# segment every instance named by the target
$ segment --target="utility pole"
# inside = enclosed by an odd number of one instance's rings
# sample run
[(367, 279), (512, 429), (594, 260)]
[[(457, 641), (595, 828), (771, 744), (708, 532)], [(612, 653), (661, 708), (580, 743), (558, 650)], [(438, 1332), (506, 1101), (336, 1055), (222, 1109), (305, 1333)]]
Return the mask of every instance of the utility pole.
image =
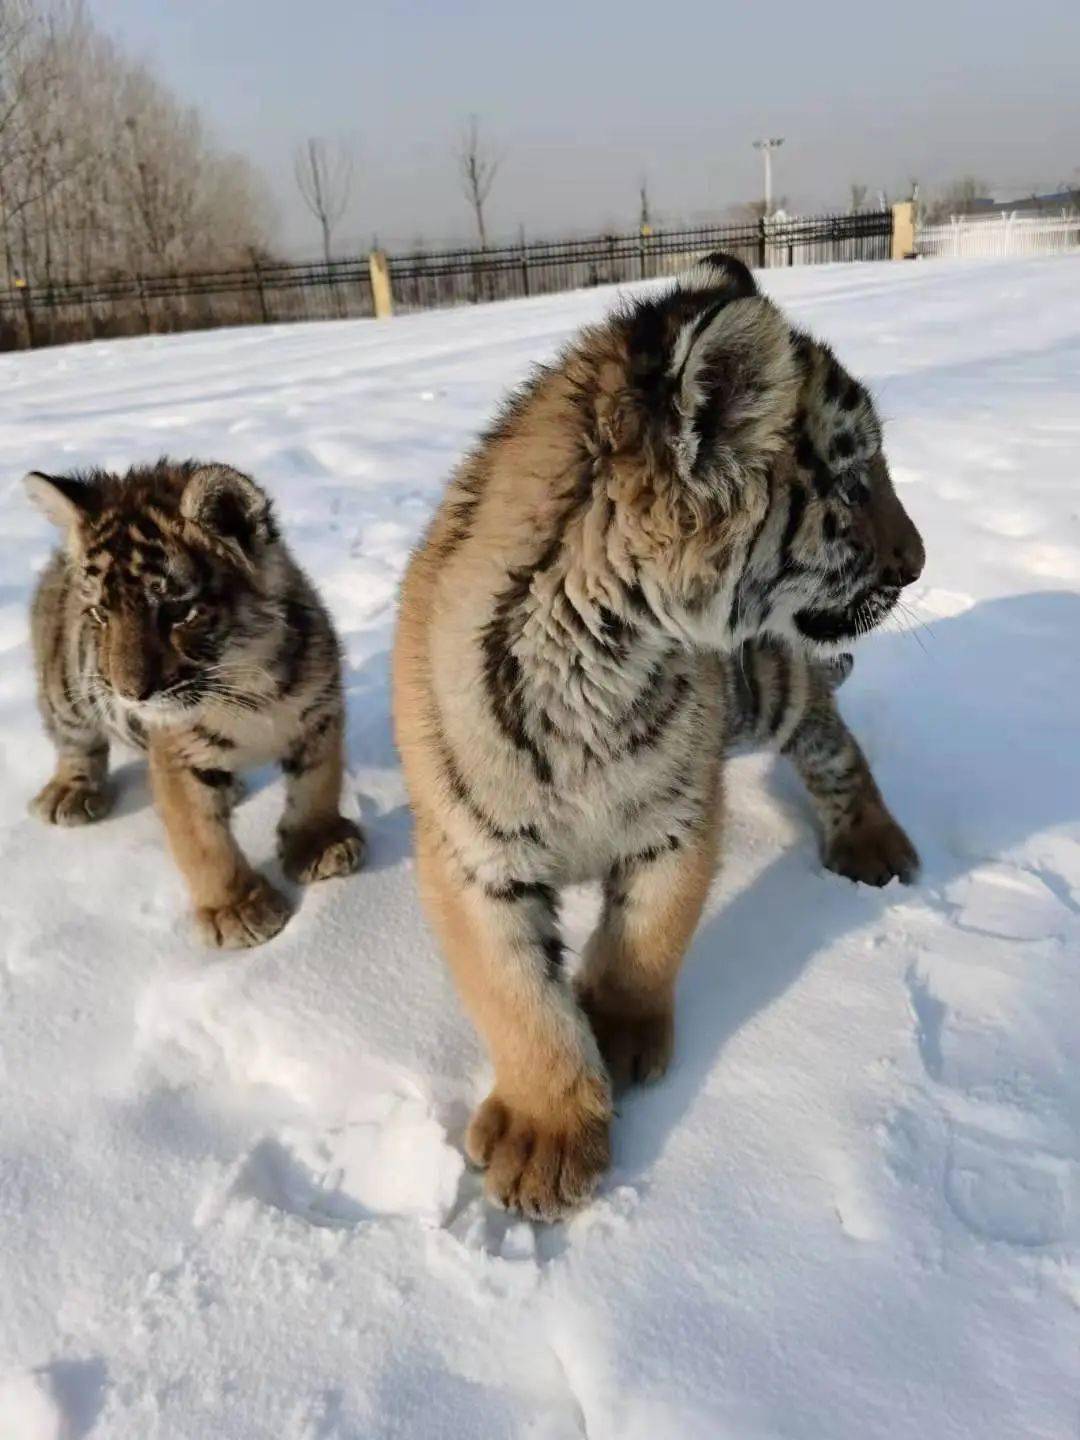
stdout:
[(765, 218), (769, 218), (772, 212), (772, 164), (771, 159), (772, 151), (784, 144), (784, 137), (778, 138), (763, 138), (753, 142), (754, 148), (762, 151), (764, 166), (764, 208)]

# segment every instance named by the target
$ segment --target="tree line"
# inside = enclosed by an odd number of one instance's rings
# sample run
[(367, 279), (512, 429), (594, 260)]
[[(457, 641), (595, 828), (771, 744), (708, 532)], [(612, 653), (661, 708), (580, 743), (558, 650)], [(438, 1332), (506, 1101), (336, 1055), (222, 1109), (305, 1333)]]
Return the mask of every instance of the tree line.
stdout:
[(221, 152), (205, 135), (196, 111), (183, 105), (142, 64), (132, 61), (96, 25), (79, 0), (0, 0), (0, 284), (46, 286), (68, 279), (125, 277), (143, 273), (227, 266), (265, 250), (269, 236), (269, 206), (259, 176), (244, 158)]

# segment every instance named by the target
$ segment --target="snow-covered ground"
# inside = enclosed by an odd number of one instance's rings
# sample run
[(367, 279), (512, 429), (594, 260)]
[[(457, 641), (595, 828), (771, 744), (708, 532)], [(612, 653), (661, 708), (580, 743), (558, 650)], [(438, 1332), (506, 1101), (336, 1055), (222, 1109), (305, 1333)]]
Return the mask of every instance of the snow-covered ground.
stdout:
[[(417, 909), (403, 789), (388, 720), (388, 659), (397, 579), (449, 471), (506, 386), (614, 299), (603, 291), (372, 323), (270, 328), (113, 343), (0, 357), (0, 1427), (1, 1440), (502, 1440), (871, 1440), (876, 1437), (1066, 1440), (1080, 1420), (1080, 260), (822, 267), (767, 276), (767, 287), (877, 390), (898, 490), (925, 535), (929, 560), (906, 623), (865, 641), (841, 701), (925, 862), (918, 887), (865, 892), (820, 870), (805, 801), (781, 764), (754, 756), (733, 766), (727, 858), (681, 981), (678, 1061), (659, 1087), (626, 1098), (616, 1124), (614, 1168), (592, 1207), (564, 1227), (538, 1228), (487, 1210), (459, 1149), (468, 1107), (484, 1090), (484, 1063)], [(51, 761), (33, 709), (26, 597), (53, 537), (22, 497), (23, 470), (144, 460), (164, 451), (232, 461), (269, 485), (297, 552), (323, 586), (346, 643), (351, 794), (372, 839), (367, 870), (309, 893), (284, 933), (264, 949), (223, 959), (195, 943), (138, 761), (120, 757), (118, 810), (90, 831), (48, 831), (24, 814)], [(242, 843), (267, 866), (282, 786), (267, 775), (237, 814)]]

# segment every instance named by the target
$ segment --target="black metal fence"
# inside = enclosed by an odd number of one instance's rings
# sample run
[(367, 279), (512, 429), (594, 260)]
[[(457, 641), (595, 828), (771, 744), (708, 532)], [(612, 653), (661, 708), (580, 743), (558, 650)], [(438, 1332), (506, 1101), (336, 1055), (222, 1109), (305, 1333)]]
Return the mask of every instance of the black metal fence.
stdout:
[(624, 235), (473, 250), (463, 249), (389, 257), (388, 264), (396, 309), (409, 310), (513, 298), (606, 284), (619, 284), (677, 274), (701, 255), (719, 249), (734, 254), (755, 268), (849, 260), (885, 260), (891, 256), (892, 213), (876, 211), (845, 215), (748, 222), (741, 224)]
[[(891, 247), (892, 212), (876, 212), (786, 219), (480, 249), (460, 249), (389, 256), (387, 262), (395, 309), (406, 311), (507, 299), (674, 275), (709, 250), (724, 249), (758, 268), (836, 261), (889, 259)], [(207, 273), (117, 277), (91, 282), (66, 281), (0, 290), (0, 349), (24, 348), (87, 339), (253, 324), (372, 316), (375, 310), (367, 255), (339, 261), (297, 264), (252, 262), (248, 267)]]
[(372, 316), (373, 310), (369, 264), (367, 255), (329, 263), (253, 263), (249, 267), (211, 272), (120, 277), (90, 282), (60, 282), (46, 286), (20, 286), (0, 292), (0, 349), (24, 348), (81, 340), (254, 324)]

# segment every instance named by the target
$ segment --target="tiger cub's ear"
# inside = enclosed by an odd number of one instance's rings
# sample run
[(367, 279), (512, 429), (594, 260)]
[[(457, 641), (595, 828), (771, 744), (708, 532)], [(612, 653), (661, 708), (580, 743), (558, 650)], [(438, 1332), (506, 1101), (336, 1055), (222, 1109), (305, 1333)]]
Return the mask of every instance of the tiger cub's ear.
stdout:
[(795, 406), (799, 377), (786, 321), (771, 303), (757, 295), (732, 299), (726, 286), (717, 297), (703, 291), (697, 312), (684, 318), (672, 344), (667, 370), (674, 397), (676, 427), (672, 447), (677, 469), (686, 491), (704, 503), (718, 502), (724, 510), (737, 506), (740, 489), (750, 476), (762, 473), (787, 441)]
[(180, 504), (180, 515), (212, 538), (223, 543), (246, 562), (250, 562), (261, 546), (277, 538), (269, 499), (256, 483), (247, 476), (227, 465), (213, 464), (200, 467), (189, 478), (182, 493)]
[(737, 257), (725, 252), (716, 251), (698, 259), (691, 268), (679, 277), (678, 286), (683, 291), (711, 291), (725, 294), (728, 299), (750, 298), (757, 296), (760, 292), (749, 268)]
[(96, 507), (97, 493), (91, 485), (82, 480), (51, 476), (39, 471), (30, 471), (24, 478), (23, 482), (30, 498), (37, 508), (57, 527), (69, 531), (83, 520), (93, 514)]

